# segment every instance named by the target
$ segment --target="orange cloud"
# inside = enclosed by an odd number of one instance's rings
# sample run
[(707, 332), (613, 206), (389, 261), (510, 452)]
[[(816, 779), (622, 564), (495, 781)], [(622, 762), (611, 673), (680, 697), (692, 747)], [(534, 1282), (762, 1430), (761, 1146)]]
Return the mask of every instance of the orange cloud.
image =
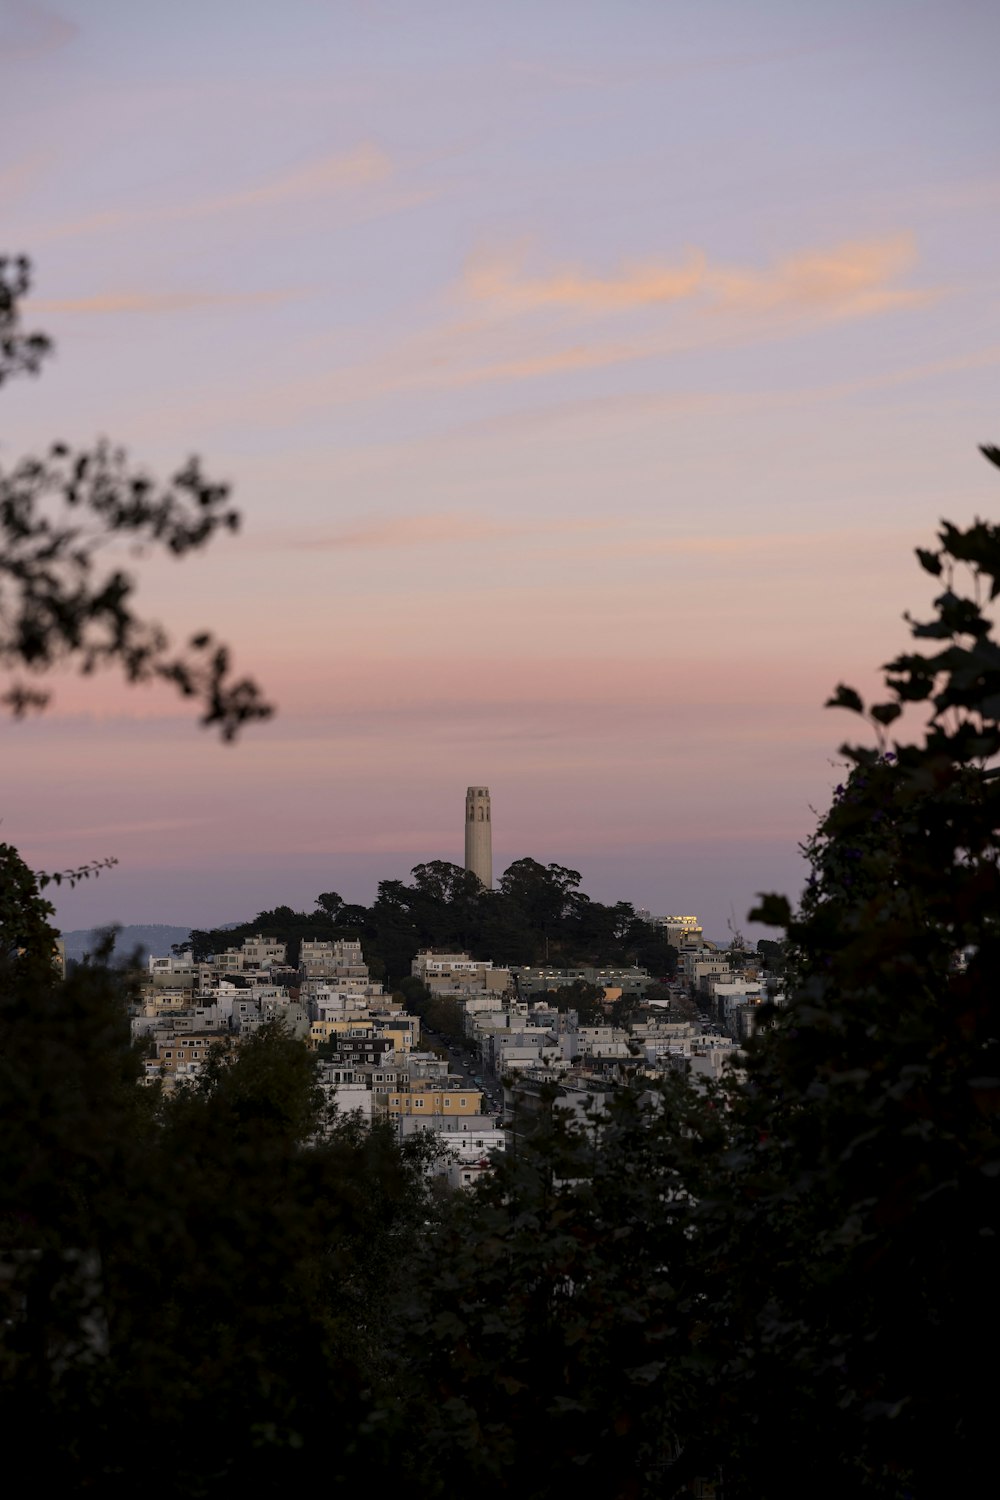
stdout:
[(516, 259), (475, 256), (465, 268), (461, 287), (466, 297), (512, 314), (557, 307), (587, 314), (599, 314), (671, 303), (689, 303), (720, 311), (758, 312), (784, 308), (839, 314), (866, 314), (925, 301), (932, 293), (895, 287), (892, 283), (917, 260), (913, 235), (905, 233), (875, 240), (847, 242), (830, 248), (782, 258), (769, 270), (711, 265), (704, 251), (692, 250), (680, 266), (654, 262), (622, 269), (616, 276), (590, 277), (574, 269), (563, 269), (545, 277), (523, 277)]
[(369, 141), (345, 154), (333, 154), (294, 169), (258, 186), (215, 200), (211, 206), (215, 212), (246, 207), (270, 206), (319, 197), (348, 188), (362, 186), (385, 180), (392, 172), (392, 163), (385, 152)]
[(895, 288), (890, 284), (916, 262), (916, 247), (912, 234), (901, 234), (879, 240), (848, 242), (834, 248), (781, 259), (771, 271), (756, 272), (739, 269), (714, 271), (707, 279), (715, 305), (722, 309), (765, 311), (781, 307), (801, 307), (825, 312), (874, 313), (895, 305), (907, 305), (928, 299), (928, 292)]
[(477, 301), (500, 303), (506, 310), (519, 312), (541, 307), (561, 306), (599, 313), (680, 300), (692, 297), (701, 287), (705, 272), (705, 255), (700, 252), (691, 252), (685, 264), (677, 267), (653, 264), (625, 268), (617, 277), (589, 277), (572, 270), (559, 271), (550, 277), (532, 280), (519, 278), (516, 264), (510, 260), (475, 258), (466, 268), (464, 284), (467, 295)]
[[(371, 357), (333, 367), (324, 373), (201, 400), (197, 406), (171, 413), (170, 422), (261, 418), (272, 426), (284, 421), (300, 421), (305, 411), (378, 400), (402, 391), (457, 390), (502, 382), (514, 383), (644, 361), (795, 337), (842, 319), (926, 304), (940, 292), (900, 288), (889, 284), (915, 258), (912, 236), (901, 235), (877, 240), (847, 242), (833, 249), (780, 259), (768, 272), (704, 266), (698, 290), (674, 303), (668, 319), (645, 318), (641, 328), (630, 328), (621, 336), (566, 337), (563, 320), (532, 319), (530, 312), (542, 311), (541, 292), (558, 278), (530, 280), (519, 304), (521, 283), (513, 266), (474, 269), (463, 284), (497, 300), (479, 316), (426, 327)], [(710, 404), (774, 405), (828, 398), (875, 382), (889, 385), (923, 377), (922, 373), (890, 372), (858, 383), (807, 390), (688, 395), (666, 398), (667, 409)], [(596, 285), (605, 311), (612, 304), (607, 282), (568, 277), (559, 279), (554, 308), (572, 314), (568, 298)], [(628, 298), (656, 292), (651, 272), (646, 282), (630, 271), (622, 279), (622, 311)], [(664, 407), (664, 397), (612, 398), (620, 406)], [(529, 309), (529, 317), (517, 316), (517, 307)], [(574, 311), (587, 311), (584, 299)]]

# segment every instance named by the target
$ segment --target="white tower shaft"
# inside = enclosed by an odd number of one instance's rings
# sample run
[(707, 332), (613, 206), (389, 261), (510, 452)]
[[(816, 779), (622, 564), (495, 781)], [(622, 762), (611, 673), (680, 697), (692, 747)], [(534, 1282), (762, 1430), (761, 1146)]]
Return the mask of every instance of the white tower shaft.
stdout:
[(489, 789), (482, 787), (468, 787), (466, 795), (465, 822), (465, 869), (475, 874), (486, 889), (492, 889), (493, 884), (492, 871), (491, 807)]

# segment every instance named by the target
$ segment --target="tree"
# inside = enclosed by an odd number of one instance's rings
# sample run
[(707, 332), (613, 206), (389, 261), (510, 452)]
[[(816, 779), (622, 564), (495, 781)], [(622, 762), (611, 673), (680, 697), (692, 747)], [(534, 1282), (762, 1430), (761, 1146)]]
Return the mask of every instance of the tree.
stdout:
[[(689, 1201), (704, 1190), (704, 1173), (725, 1142), (719, 1115), (692, 1109), (692, 1095), (680, 1079), (645, 1102), (629, 1088), (612, 1094), (603, 1120), (572, 1125), (557, 1108), (542, 1116), (537, 1128), (502, 1159), (474, 1195), (462, 1195), (416, 1253), (405, 1303), (402, 1383), (412, 1430), (422, 1432), (420, 1480), (460, 1466), (465, 1489), (490, 1500), (517, 1493), (527, 1500), (548, 1500), (569, 1482), (588, 1494), (626, 1500), (670, 1494), (669, 1475), (699, 1417), (707, 1386), (699, 1346), (709, 1309), (703, 1301), (699, 1260), (689, 1247)], [(695, 1464), (688, 1478), (709, 1472)]]
[(627, 936), (633, 945), (633, 955), (635, 963), (644, 968), (657, 978), (672, 978), (676, 973), (679, 954), (677, 948), (666, 940), (662, 933), (646, 922), (635, 922)]
[[(855, 691), (841, 686), (830, 702), (867, 718), (876, 743), (842, 747), (851, 769), (806, 849), (813, 872), (797, 913), (780, 897), (766, 898), (755, 915), (785, 928), (791, 997), (747, 1051), (748, 1086), (733, 1099), (734, 1142), (712, 1203), (720, 1257), (718, 1358), (729, 1361), (732, 1431), (749, 1439), (730, 1448), (734, 1494), (755, 1495), (768, 1486), (768, 1446), (775, 1443), (808, 1492), (931, 1496), (983, 1482), (991, 1459), (991, 1399), (969, 1348), (990, 1348), (996, 1332), (993, 1247), (998, 1214), (1000, 1073), (997, 979), (1000, 963), (1000, 655), (987, 607), (1000, 593), (1000, 528), (978, 520), (965, 530), (943, 523), (937, 549), (917, 551), (922, 567), (945, 583), (929, 622), (909, 621), (918, 648), (887, 663), (885, 700), (867, 710)], [(720, 1273), (752, 1235), (754, 1285)], [(905, 728), (905, 711), (926, 704), (927, 720), (916, 738), (889, 739), (889, 727)]]
[[(92, 449), (75, 451), (57, 442), (41, 457), (27, 457), (0, 474), (0, 666), (15, 675), (1, 700), (17, 715), (45, 707), (50, 695), (39, 683), (56, 667), (68, 666), (87, 675), (110, 664), (120, 668), (128, 682), (165, 681), (200, 704), (202, 725), (217, 726), (224, 740), (232, 740), (244, 724), (269, 717), (272, 712), (254, 681), (232, 675), (229, 649), (204, 630), (194, 633), (183, 648), (175, 648), (162, 626), (141, 616), (134, 604), (135, 580), (120, 566), (102, 561), (104, 547), (125, 545), (135, 555), (156, 547), (178, 558), (206, 544), (221, 530), (237, 530), (240, 514), (230, 506), (227, 486), (206, 479), (197, 460), (192, 458), (165, 484), (130, 463), (124, 450), (99, 441)], [(52, 345), (44, 335), (22, 331), (19, 305), (30, 289), (30, 265), (25, 258), (0, 261), (0, 382), (18, 374), (37, 374)]]
[(579, 1024), (585, 1026), (600, 1024), (606, 1020), (602, 1007), (605, 992), (602, 986), (595, 985), (578, 978), (569, 984), (559, 986), (548, 992), (548, 998), (554, 1007), (560, 1011), (572, 1010), (576, 1012)]
[[(433, 1264), (418, 1283), (413, 1364), (438, 1415), (426, 1421), (431, 1457), (460, 1451), (480, 1494), (546, 1496), (573, 1475), (601, 1494), (669, 1498), (721, 1469), (727, 1497), (742, 1500), (792, 1490), (829, 1500), (847, 1494), (897, 1500), (984, 1489), (993, 1472), (992, 1387), (981, 1371), (996, 1339), (994, 1275), (998, 1188), (1000, 880), (1000, 653), (986, 609), (1000, 594), (1000, 528), (979, 521), (965, 530), (944, 524), (938, 549), (917, 553), (923, 567), (946, 583), (929, 622), (910, 622), (920, 648), (887, 664), (887, 697), (866, 713), (876, 744), (843, 747), (851, 769), (806, 849), (813, 872), (797, 913), (783, 897), (766, 897), (752, 917), (784, 928), (788, 1005), (765, 1009), (739, 1075), (700, 1096), (682, 1082), (630, 1121), (595, 1127), (592, 1145), (572, 1131), (537, 1131), (432, 1246)], [(927, 722), (914, 738), (887, 738), (908, 705), (927, 705)], [(842, 687), (831, 702), (864, 714), (860, 696)]]
[(561, 922), (575, 912), (578, 901), (577, 892), (582, 877), (579, 872), (554, 864), (545, 867), (529, 857), (513, 862), (502, 875), (499, 882), (500, 891), (522, 910), (531, 924), (544, 935), (556, 931)]
[(0, 1191), (1, 1263), (0, 1400), (11, 1463), (30, 1463), (42, 1486), (68, 1493), (133, 1494), (137, 1483), (160, 1496), (226, 1495), (252, 1481), (254, 1493), (283, 1493), (289, 1481), (353, 1483), (390, 1462), (388, 1422), (371, 1425), (372, 1412), (388, 1404), (387, 1322), (403, 1264), (400, 1251), (432, 1218), (417, 1145), (399, 1147), (386, 1126), (368, 1131), (327, 1120), (315, 1084), (314, 1058), (277, 1025), (264, 1027), (230, 1057), (216, 1056), (198, 1083), (167, 1096), (135, 1086), (138, 1066), (120, 997), (102, 967), (81, 967), (69, 981), (3, 987), (0, 1003), (0, 1102), (6, 1123)]

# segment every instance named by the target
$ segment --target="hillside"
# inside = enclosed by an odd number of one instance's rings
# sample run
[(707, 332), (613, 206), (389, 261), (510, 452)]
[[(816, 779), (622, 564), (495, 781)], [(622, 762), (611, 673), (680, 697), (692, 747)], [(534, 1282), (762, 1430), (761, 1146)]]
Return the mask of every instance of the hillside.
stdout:
[[(172, 945), (187, 942), (191, 928), (160, 924), (123, 925), (116, 933), (112, 960), (120, 960), (133, 954), (139, 948), (143, 963), (149, 955), (164, 956), (170, 953)], [(87, 953), (92, 953), (98, 945), (104, 929), (78, 929), (62, 933), (67, 960), (81, 961)]]

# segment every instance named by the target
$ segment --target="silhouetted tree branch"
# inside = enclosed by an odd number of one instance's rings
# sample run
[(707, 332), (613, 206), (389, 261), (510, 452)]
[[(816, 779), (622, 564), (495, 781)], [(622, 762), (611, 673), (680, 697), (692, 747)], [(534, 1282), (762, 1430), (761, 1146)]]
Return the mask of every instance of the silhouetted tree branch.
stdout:
[[(233, 677), (228, 648), (206, 631), (197, 632), (179, 649), (161, 625), (142, 616), (134, 605), (135, 580), (119, 564), (101, 558), (108, 544), (127, 544), (134, 556), (156, 547), (178, 558), (206, 544), (220, 530), (236, 531), (240, 515), (229, 503), (228, 486), (207, 480), (194, 457), (165, 484), (130, 463), (125, 450), (102, 441), (90, 449), (75, 450), (56, 442), (43, 457), (27, 457), (0, 475), (0, 664), (18, 676), (0, 698), (17, 716), (46, 707), (51, 695), (37, 681), (56, 667), (68, 665), (87, 675), (106, 665), (119, 665), (128, 682), (165, 681), (201, 705), (201, 724), (218, 727), (224, 740), (232, 740), (245, 723), (270, 717), (273, 711), (252, 679)], [(0, 261), (0, 382), (14, 374), (35, 373), (52, 346), (43, 335), (22, 333), (18, 305), (31, 286), (28, 261)]]

